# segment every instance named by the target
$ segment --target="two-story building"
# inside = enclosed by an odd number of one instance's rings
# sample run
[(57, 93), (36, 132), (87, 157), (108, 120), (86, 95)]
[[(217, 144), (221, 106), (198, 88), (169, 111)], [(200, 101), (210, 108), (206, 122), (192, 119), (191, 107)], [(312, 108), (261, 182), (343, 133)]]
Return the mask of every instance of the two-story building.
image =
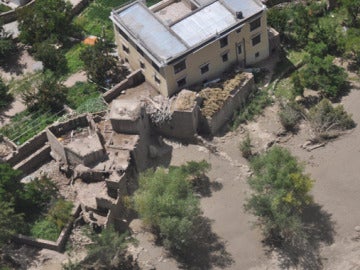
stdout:
[(266, 7), (258, 0), (164, 0), (148, 8), (144, 2), (138, 0), (117, 9), (112, 12), (110, 17), (114, 24), (119, 56), (134, 69), (141, 69), (146, 79), (150, 83), (163, 95), (170, 96), (185, 88), (195, 84), (206, 82), (220, 76), (224, 72), (235, 65), (246, 66), (261, 61), (269, 56), (269, 43), (266, 13)]

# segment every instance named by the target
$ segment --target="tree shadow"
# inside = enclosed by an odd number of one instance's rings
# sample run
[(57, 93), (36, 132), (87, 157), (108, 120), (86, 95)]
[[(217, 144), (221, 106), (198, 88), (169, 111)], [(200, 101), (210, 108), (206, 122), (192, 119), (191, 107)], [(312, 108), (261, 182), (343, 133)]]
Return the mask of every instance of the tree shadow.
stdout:
[(1, 67), (5, 72), (14, 74), (19, 75), (23, 74), (23, 70), (28, 67), (26, 63), (21, 63), (21, 58), (24, 53), (25, 49), (23, 45), (17, 45), (16, 50), (4, 59), (1, 64)]
[(202, 269), (206, 270), (211, 269), (214, 267), (221, 268), (225, 268), (231, 265), (234, 261), (230, 253), (226, 252), (226, 242), (221, 239), (217, 234), (212, 231), (211, 224), (211, 220), (205, 217), (201, 216), (197, 220), (193, 234), (193, 240), (188, 249), (181, 254), (177, 253), (173, 253), (173, 254), (180, 264), (182, 269), (189, 269), (193, 270)]
[(282, 239), (266, 239), (264, 242), (269, 248), (268, 252), (275, 251), (279, 254), (280, 264), (281, 269), (287, 269), (291, 267), (300, 267), (300, 269), (318, 270), (323, 268), (322, 260), (320, 252), (321, 245), (329, 245), (333, 243), (335, 232), (334, 227), (335, 223), (331, 219), (332, 215), (321, 208), (323, 207), (315, 203), (305, 208), (303, 212), (302, 219), (304, 226), (304, 231), (305, 235), (303, 239), (294, 243), (287, 242)]
[(194, 191), (198, 194), (203, 197), (211, 197), (213, 191), (214, 192), (221, 190), (223, 186), (222, 183), (215, 181), (210, 181), (209, 176), (208, 178), (205, 174), (203, 177), (198, 178), (193, 181), (193, 185)]
[(28, 246), (15, 243), (10, 244), (5, 246), (0, 253), (0, 268), (4, 267), (4, 269), (12, 269), (25, 270), (30, 268), (36, 258), (39, 254), (40, 249), (33, 247), (28, 247)]

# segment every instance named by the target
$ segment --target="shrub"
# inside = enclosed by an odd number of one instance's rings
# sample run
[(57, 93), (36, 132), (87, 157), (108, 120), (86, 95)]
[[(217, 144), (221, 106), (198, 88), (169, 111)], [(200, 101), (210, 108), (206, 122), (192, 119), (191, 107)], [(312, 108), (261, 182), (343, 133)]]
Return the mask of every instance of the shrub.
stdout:
[(57, 49), (53, 43), (52, 45), (50, 41), (44, 41), (36, 46), (36, 50), (35, 57), (37, 60), (42, 61), (43, 65), (45, 69), (49, 69), (57, 75), (61, 75), (66, 73), (67, 71), (67, 61), (65, 57), (65, 55), (61, 49)]
[(71, 213), (73, 206), (72, 202), (66, 201), (63, 199), (58, 199), (55, 203), (50, 209), (46, 217), (49, 221), (56, 225), (59, 230), (60, 230), (66, 225), (70, 222), (71, 218), (72, 218)]
[(166, 248), (176, 252), (185, 252), (191, 245), (193, 237), (192, 232), (194, 229), (195, 223), (201, 212), (199, 205), (199, 200), (194, 195), (190, 181), (188, 181), (189, 174), (179, 167), (172, 167), (168, 170), (160, 168), (155, 171), (148, 171), (140, 176), (139, 182), (140, 186), (135, 195), (135, 208), (145, 223), (158, 233)]
[(47, 219), (37, 221), (31, 228), (31, 232), (30, 230), (31, 236), (32, 236), (36, 238), (44, 239), (52, 241), (56, 241), (57, 240), (59, 236), (61, 231), (54, 223)]
[(339, 105), (335, 107), (333, 107), (330, 101), (326, 99), (324, 99), (318, 104), (309, 110), (308, 118), (314, 131), (317, 138), (325, 138), (333, 135), (337, 135), (338, 131), (343, 131), (355, 127), (355, 123), (350, 115), (345, 111), (343, 106)]
[(248, 182), (253, 193), (247, 201), (245, 205), (245, 209), (255, 215), (258, 219), (257, 225), (260, 226), (265, 237), (273, 240), (278, 239), (285, 242), (294, 243), (301, 240), (305, 237), (301, 214), (304, 208), (312, 202), (312, 197), (308, 194), (314, 182), (308, 176), (303, 174), (304, 169), (290, 153), (289, 151), (283, 148), (275, 146), (271, 148), (265, 153), (252, 159), (250, 163), (254, 174), (249, 178)]
[(251, 135), (247, 134), (244, 140), (240, 143), (239, 148), (241, 152), (243, 157), (247, 159), (251, 157), (252, 155), (252, 148), (250, 136)]
[(282, 104), (280, 109), (279, 114), (280, 121), (285, 130), (289, 131), (293, 131), (301, 118), (301, 108), (295, 103), (285, 103), (287, 104)]

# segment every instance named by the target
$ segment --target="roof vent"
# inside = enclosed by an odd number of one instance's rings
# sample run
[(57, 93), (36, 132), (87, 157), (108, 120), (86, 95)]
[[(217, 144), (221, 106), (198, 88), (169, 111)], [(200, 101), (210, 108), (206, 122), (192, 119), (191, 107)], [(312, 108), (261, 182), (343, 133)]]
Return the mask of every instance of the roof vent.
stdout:
[(236, 18), (239, 19), (243, 19), (243, 13), (241, 11), (237, 11), (236, 14)]

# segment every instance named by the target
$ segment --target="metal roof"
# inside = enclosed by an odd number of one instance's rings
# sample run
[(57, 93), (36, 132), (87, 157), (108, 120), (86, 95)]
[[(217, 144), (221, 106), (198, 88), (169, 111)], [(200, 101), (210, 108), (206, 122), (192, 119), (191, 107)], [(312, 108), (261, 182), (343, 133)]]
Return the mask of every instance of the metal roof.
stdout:
[(171, 28), (188, 46), (193, 46), (200, 43), (205, 40), (212, 36), (217, 34), (236, 23), (236, 20), (233, 14), (225, 7), (219, 2), (215, 2), (190, 16), (173, 25)]
[(244, 18), (247, 18), (253, 15), (262, 10), (265, 6), (264, 6), (256, 0), (220, 0), (223, 1), (226, 6), (234, 12), (242, 12)]
[(167, 27), (158, 20), (156, 18), (149, 10), (140, 3), (136, 2), (127, 8), (116, 13), (116, 17), (120, 20), (122, 25), (133, 34), (136, 38), (140, 40), (143, 45), (150, 50), (150, 52), (156, 56), (160, 60), (165, 60), (186, 50), (187, 48), (175, 35), (171, 33)]
[[(166, 63), (205, 42), (210, 38), (218, 36), (223, 31), (244, 21), (248, 18), (262, 11), (266, 7), (256, 0), (197, 0), (199, 7), (191, 13), (169, 27), (139, 0), (112, 12), (111, 17), (112, 21), (135, 38), (135, 42), (149, 52), (151, 57), (158, 64), (162, 65)], [(236, 12), (242, 11), (243, 19), (236, 18)]]

